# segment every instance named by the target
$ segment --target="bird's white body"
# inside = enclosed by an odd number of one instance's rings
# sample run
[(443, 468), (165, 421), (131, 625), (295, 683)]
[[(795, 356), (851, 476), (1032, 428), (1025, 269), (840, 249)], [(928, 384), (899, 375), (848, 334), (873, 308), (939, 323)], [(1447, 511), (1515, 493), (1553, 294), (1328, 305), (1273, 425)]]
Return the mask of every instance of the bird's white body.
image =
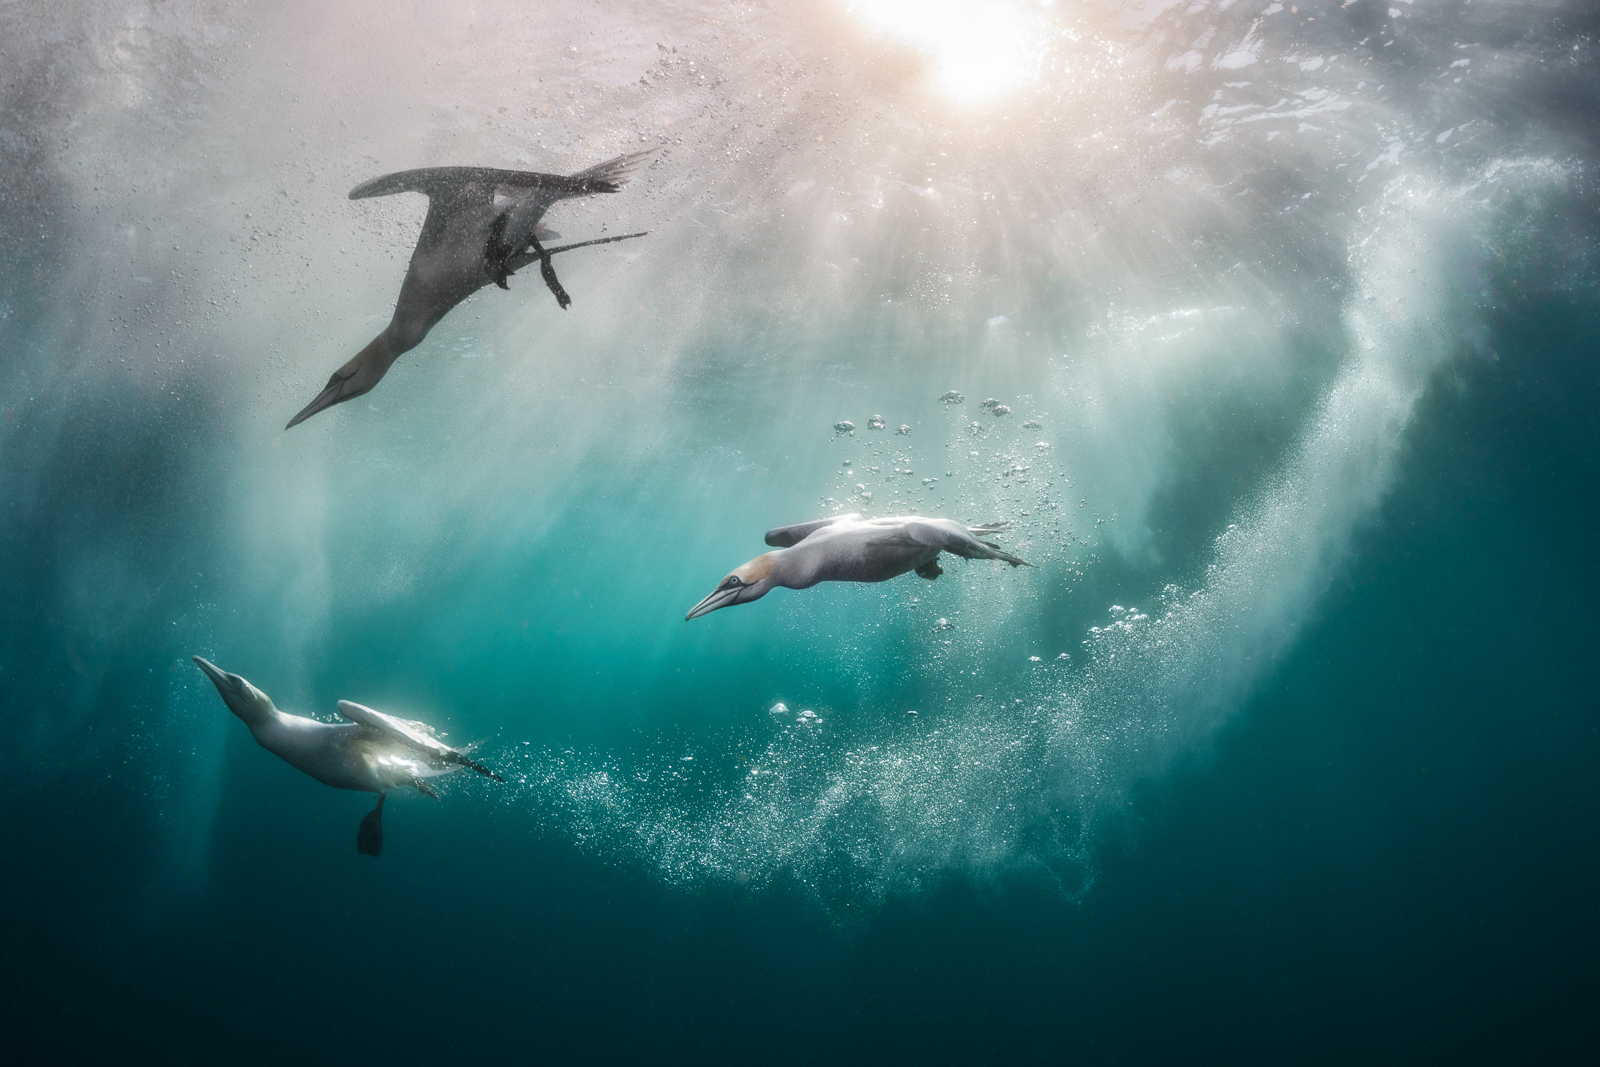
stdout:
[(469, 767), (491, 777), (498, 777), (460, 751), (442, 743), (429, 725), (395, 717), (349, 701), (340, 701), (338, 707), (347, 722), (336, 724), (282, 712), (265, 693), (240, 676), (223, 671), (197, 655), (193, 660), (214, 683), (228, 708), (247, 725), (258, 744), (317, 781), (335, 788), (380, 793), (401, 786), (411, 786), (427, 793), (426, 780)]
[(999, 559), (1016, 566), (1031, 565), (974, 535), (999, 533), (1006, 525), (1002, 523), (971, 527), (946, 519), (917, 516), (903, 516), (866, 519), (855, 513), (768, 531), (765, 540), (776, 549), (751, 560), (730, 574), (713, 592), (692, 609), (685, 618), (692, 619), (723, 607), (759, 599), (774, 587), (805, 589), (823, 581), (880, 582), (911, 571), (931, 580), (942, 573), (936, 562), (941, 551), (972, 559)]
[(260, 746), (316, 780), (333, 788), (378, 793), (460, 770), (459, 766), (434, 767), (405, 745), (357, 723), (332, 724), (275, 710), (274, 716), (267, 721), (249, 724), (249, 729)]
[(382, 809), (388, 790), (408, 786), (437, 798), (427, 780), (467, 767), (501, 782), (505, 780), (462, 752), (442, 743), (428, 724), (395, 717), (349, 701), (339, 701), (339, 712), (348, 722), (336, 725), (279, 711), (267, 695), (239, 675), (226, 672), (197, 655), (192, 659), (210, 679), (231, 711), (247, 725), (258, 744), (298, 770), (333, 788), (376, 793), (379, 806), (363, 819), (356, 844), (361, 853), (377, 857), (383, 844)]
[[(790, 547), (784, 547), (776, 570), (783, 575), (786, 588), (802, 589), (823, 581), (880, 582), (933, 562), (942, 551), (964, 550), (960, 555), (977, 550), (985, 557), (992, 546), (983, 545), (966, 527), (951, 520), (917, 516), (864, 519), (854, 514), (835, 519), (806, 533)], [(784, 544), (782, 530), (770, 534), (768, 544)]]

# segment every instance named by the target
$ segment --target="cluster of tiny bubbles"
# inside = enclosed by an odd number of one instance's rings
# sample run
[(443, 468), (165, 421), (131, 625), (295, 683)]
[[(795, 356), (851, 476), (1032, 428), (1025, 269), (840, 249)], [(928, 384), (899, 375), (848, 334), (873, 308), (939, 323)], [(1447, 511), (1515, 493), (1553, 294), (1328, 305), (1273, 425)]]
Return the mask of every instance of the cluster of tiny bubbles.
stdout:
[[(1058, 541), (1089, 543), (1072, 521), (1062, 523), (1070, 481), (1065, 470), (1049, 460), (1052, 442), (1037, 439), (1046, 422), (1044, 413), (1033, 409), (1021, 423), (1012, 418), (1013, 404), (1033, 403), (1031, 396), (1007, 403), (991, 396), (979, 408), (994, 421), (965, 423), (946, 439), (941, 472), (933, 463), (934, 456), (909, 440), (895, 443), (896, 438), (912, 438), (910, 423), (902, 423), (894, 436), (857, 441), (852, 421), (835, 422), (833, 441), (842, 453), (863, 444), (871, 451), (864, 461), (851, 454), (839, 454), (831, 485), (819, 495), (818, 505), (830, 513), (874, 509), (881, 514), (926, 514), (977, 523), (1004, 520), (1010, 550), (1024, 554), (1034, 549), (1049, 559)], [(964, 395), (951, 389), (936, 398), (936, 408), (948, 414), (964, 404)], [(872, 415), (867, 429), (880, 431), (889, 425), (882, 415)], [(1096, 526), (1112, 519), (1092, 514), (1081, 517)]]
[[(915, 499), (917, 486), (903, 481), (915, 473), (914, 463), (920, 454), (908, 444), (894, 448), (887, 453), (880, 439), (873, 438), (869, 445), (872, 457), (880, 462), (866, 462), (858, 468), (850, 455), (840, 459), (835, 477), (840, 478), (831, 487), (835, 495), (823, 494), (819, 499), (820, 506), (834, 514), (854, 509), (864, 509), (872, 505), (881, 489), (886, 491), (889, 513), (919, 513), (921, 509)], [(834, 442), (846, 442), (854, 437), (855, 424), (847, 419), (834, 424)], [(872, 414), (866, 424), (867, 431), (882, 432), (889, 425), (881, 414)], [(896, 436), (908, 437), (912, 433), (910, 424), (901, 424), (895, 432)], [(891, 467), (892, 475), (883, 479), (884, 466)], [(852, 477), (862, 480), (850, 482)]]
[(1079, 814), (1046, 787), (1056, 716), (1021, 700), (984, 702), (981, 696), (958, 714), (928, 715), (909, 707), (856, 725), (806, 707), (792, 712), (781, 700), (758, 714), (762, 727), (725, 752), (687, 751), (673, 738), (624, 762), (565, 749), (524, 747), (509, 778), (515, 788), (505, 803), (536, 812), (540, 830), (560, 833), (607, 861), (645, 866), (666, 883), (686, 887), (713, 881), (758, 889), (776, 884), (799, 888), (833, 920), (846, 925), (891, 895), (914, 895), (953, 870), (992, 875), (1026, 857), (1028, 869), (1041, 871), (1066, 893), (1079, 893), (1092, 881)]
[[(1051, 441), (1038, 439), (1048, 415), (1037, 409), (1033, 396), (1022, 396), (1008, 404), (991, 396), (979, 406), (993, 421), (965, 421), (954, 415), (945, 445), (945, 478), (949, 491), (950, 516), (976, 522), (1005, 521), (1007, 548), (1038, 564), (1056, 559), (1067, 545), (1090, 545), (1093, 527), (1111, 518), (1067, 508), (1071, 478), (1065, 466), (1054, 461)], [(940, 398), (947, 414), (955, 412), (961, 394), (953, 390)], [(1013, 407), (1026, 404), (1027, 417), (1019, 422), (1012, 417)]]
[[(729, 882), (743, 886), (800, 885), (829, 913), (842, 920), (894, 893), (914, 893), (953, 870), (986, 878), (1019, 866), (1042, 872), (1066, 894), (1079, 893), (1093, 881), (1081, 800), (1056, 786), (1063, 723), (1081, 717), (1075, 702), (1060, 699), (1072, 658), (1064, 652), (1024, 657), (1037, 676), (1022, 693), (996, 691), (984, 668), (994, 646), (990, 627), (1024, 594), (996, 588), (1027, 585), (999, 564), (968, 563), (937, 587), (885, 588), (885, 610), (913, 612), (906, 642), (920, 646), (925, 668), (943, 691), (932, 707), (853, 707), (846, 716), (781, 700), (765, 703), (752, 718), (757, 733), (718, 740), (719, 752), (687, 751), (673, 739), (641, 747), (618, 759), (554, 749), (526, 749), (517, 776), (519, 792), (542, 821), (596, 854), (648, 867), (669, 883)], [(944, 478), (917, 479), (926, 460), (902, 434), (852, 441), (854, 424), (841, 419), (832, 440), (846, 448), (868, 447), (868, 456), (838, 455), (833, 496), (822, 500), (837, 511), (885, 497), (894, 513), (924, 511), (973, 521), (1008, 520), (1008, 547), (1023, 553), (1027, 537), (1054, 537), (1054, 471), (1030, 455), (1023, 432), (1037, 436), (1042, 412), (1025, 428), (1007, 417), (1012, 407), (992, 398), (982, 409), (996, 420), (976, 443), (953, 437)], [(983, 597), (981, 620), (955, 641), (965, 597)], [(955, 391), (929, 400), (944, 411), (963, 401)], [(888, 420), (877, 414), (867, 421), (868, 430), (887, 429)]]

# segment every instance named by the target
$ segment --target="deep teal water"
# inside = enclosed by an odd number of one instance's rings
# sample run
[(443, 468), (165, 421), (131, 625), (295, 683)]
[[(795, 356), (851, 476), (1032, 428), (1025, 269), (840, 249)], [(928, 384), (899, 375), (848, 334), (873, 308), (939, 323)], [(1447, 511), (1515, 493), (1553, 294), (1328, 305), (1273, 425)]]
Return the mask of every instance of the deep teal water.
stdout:
[[(591, 99), (570, 127), (501, 129), (434, 114), (415, 138), (383, 132), (395, 106), (325, 72), (314, 45), (362, 22), (286, 8), (231, 19), (205, 10), (7, 16), (21, 73), (6, 91), (0, 402), (0, 847), (5, 855), (4, 1039), (24, 1059), (308, 1060), (1142, 1062), (1585, 1061), (1595, 1047), (1600, 728), (1593, 691), (1600, 445), (1592, 17), (1578, 6), (1412, 5), (1396, 20), (1364, 0), (1271, 36), (1255, 64), (1186, 70), (1182, 54), (1210, 25), (1243, 40), (1258, 14), (1202, 5), (1142, 16), (1072, 9), (1081, 39), (1125, 48), (1114, 101), (1074, 112), (1070, 93), (1016, 108), (1017, 134), (924, 117), (865, 141), (841, 172), (799, 153), (814, 129), (854, 131), (808, 93), (866, 89), (847, 71), (792, 76), (799, 117), (754, 104), (763, 64), (840, 50), (849, 25), (688, 7), (647, 24), (561, 5), (530, 63)], [(668, 156), (657, 188), (605, 208), (660, 229), (658, 252), (563, 265), (571, 317), (526, 298), (466, 306), (368, 397), (284, 435), (278, 428), (388, 300), (409, 236), (361, 269), (233, 250), (255, 228), (300, 249), (381, 239), (403, 216), (349, 224), (342, 189), (397, 158), (547, 151), (567, 161), (584, 125), (619, 127), (663, 100), (693, 151)], [(187, 660), (197, 652), (249, 677), (287, 710), (328, 715), (339, 697), (429, 717), (511, 782), (448, 781), (442, 802), (392, 797), (382, 859), (358, 858), (351, 840), (368, 798), (331, 792), (258, 750)], [(978, 521), (1004, 514), (1037, 572), (948, 563), (944, 579), (786, 593), (686, 624), (681, 615), (772, 526), (847, 505), (886, 514), (892, 499)], [(1308, 48), (1365, 62), (1318, 85), (1355, 105), (1308, 115), (1294, 151), (1201, 113), (1215, 92), (1297, 93)], [(401, 102), (489, 100), (453, 48), (482, 29), (418, 18), (362, 46), (389, 57), (429, 37), (458, 83), (395, 77)], [(885, 178), (932, 144), (967, 183), (1008, 193), (940, 216)], [(708, 104), (666, 70), (656, 104), (633, 100), (632, 39), (668, 39), (723, 81)], [(296, 93), (253, 137), (312, 130), (293, 166), (273, 170), (230, 132), (250, 96)], [(712, 172), (709, 153), (739, 105), (789, 133)], [(793, 177), (889, 196), (835, 232)], [(1123, 138), (1136, 162), (1066, 142), (1065, 115)], [(575, 73), (549, 54), (594, 27), (613, 41)], [(915, 114), (916, 82), (879, 75), (868, 101)], [(1176, 130), (1146, 130), (1151, 106), (1182, 97)], [(820, 714), (813, 726), (767, 715), (777, 700)], [(296, 176), (288, 208), (250, 199)], [(1360, 97), (1374, 64), (1399, 90)], [(1011, 421), (980, 416), (986, 395), (1016, 407)], [(107, 175), (147, 189), (96, 200)], [(1435, 137), (1477, 123), (1469, 152)], [(381, 143), (350, 148), (341, 115)], [(480, 14), (498, 40), (528, 26)], [(860, 69), (902, 61), (861, 45)], [(561, 220), (578, 239), (609, 215)], [(863, 429), (877, 411), (908, 438)], [(862, 469), (916, 467), (914, 482)]]

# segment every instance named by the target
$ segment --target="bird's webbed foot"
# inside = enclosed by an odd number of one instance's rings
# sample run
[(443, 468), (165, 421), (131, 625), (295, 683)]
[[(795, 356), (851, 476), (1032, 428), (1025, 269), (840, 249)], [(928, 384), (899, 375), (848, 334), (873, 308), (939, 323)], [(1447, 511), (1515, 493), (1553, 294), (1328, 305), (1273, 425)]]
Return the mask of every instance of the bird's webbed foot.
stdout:
[(559, 306), (563, 309), (567, 309), (572, 302), (570, 297), (561, 285), (553, 269), (551, 253), (545, 250), (536, 237), (530, 235), (529, 242), (532, 249), (539, 257), (541, 274), (545, 282), (558, 301)]
[(378, 803), (375, 809), (364, 817), (359, 827), (357, 844), (359, 854), (376, 857), (380, 854), (383, 842), (382, 814), (386, 793), (379, 793)]
[(935, 580), (944, 572), (935, 559), (923, 564), (915, 569), (915, 573), (920, 577), (930, 580)]
[(508, 290), (507, 278), (515, 273), (507, 268), (507, 260), (517, 251), (503, 242), (504, 232), (509, 219), (509, 213), (503, 213), (494, 220), (485, 249), (484, 271), (498, 287)]

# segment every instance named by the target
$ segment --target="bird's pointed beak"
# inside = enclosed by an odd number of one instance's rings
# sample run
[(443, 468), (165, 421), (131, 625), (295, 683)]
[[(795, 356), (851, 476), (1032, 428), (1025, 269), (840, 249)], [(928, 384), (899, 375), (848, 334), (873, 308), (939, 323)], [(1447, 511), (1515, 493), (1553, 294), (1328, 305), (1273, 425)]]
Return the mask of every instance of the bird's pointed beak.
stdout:
[(330, 376), (322, 392), (287, 424), (286, 430), (333, 406), (369, 392), (385, 375), (396, 358), (411, 346), (397, 340), (392, 336), (392, 324)]
[(224, 671), (200, 656), (193, 656), (194, 662), (213, 683), (230, 711), (252, 728), (268, 721), (277, 713), (270, 699), (241, 676)]
[(193, 656), (194, 662), (213, 683), (228, 708), (236, 715), (248, 723), (256, 718), (254, 704), (249, 683), (241, 676), (224, 671), (200, 656)]
[(737, 597), (743, 587), (725, 588), (719, 587), (690, 610), (685, 617), (686, 621), (700, 617), (718, 609), (738, 602)]
[(207, 677), (211, 680), (225, 700), (231, 695), (237, 693), (238, 688), (234, 680), (235, 676), (230, 675), (202, 657), (196, 655), (191, 658)]
[(342, 377), (336, 374), (317, 397), (288, 422), (285, 429), (290, 429), (326, 409), (360, 394), (354, 390), (346, 388), (351, 376), (347, 375)]

